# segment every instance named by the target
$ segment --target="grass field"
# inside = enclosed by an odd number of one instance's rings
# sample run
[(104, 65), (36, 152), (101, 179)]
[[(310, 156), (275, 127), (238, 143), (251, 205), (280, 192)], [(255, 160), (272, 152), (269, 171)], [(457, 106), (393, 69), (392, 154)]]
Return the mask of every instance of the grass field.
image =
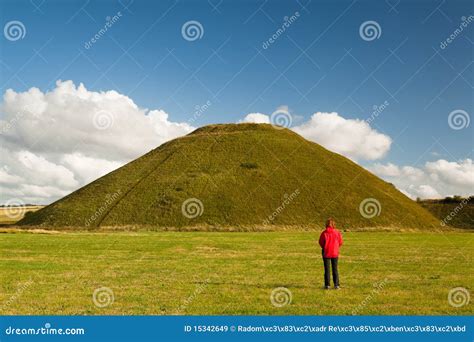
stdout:
[[(465, 315), (474, 313), (472, 302), (457, 309), (448, 303), (448, 294), (451, 288), (463, 287), (472, 292), (474, 271), (472, 233), (440, 233), (348, 232), (344, 234), (345, 242), (340, 260), (341, 290), (322, 290), (322, 264), (319, 248), (315, 247), (316, 233), (299, 232), (244, 233), (166, 232), (114, 233), (0, 233), (0, 314), (91, 314), (96, 315), (119, 314), (220, 314), (227, 315), (252, 314), (279, 315), (344, 314), (436, 314)], [(278, 287), (287, 287), (291, 292), (292, 302), (281, 307), (275, 307), (270, 300), (271, 292)], [(113, 304), (104, 297), (97, 301), (110, 305), (101, 308), (95, 305), (92, 298), (95, 290), (103, 286), (113, 290)]]

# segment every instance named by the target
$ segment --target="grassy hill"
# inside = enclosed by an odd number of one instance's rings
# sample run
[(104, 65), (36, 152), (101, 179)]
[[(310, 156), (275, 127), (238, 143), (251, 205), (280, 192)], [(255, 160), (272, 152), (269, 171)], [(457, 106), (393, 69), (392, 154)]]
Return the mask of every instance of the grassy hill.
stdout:
[(469, 198), (448, 198), (440, 200), (425, 200), (419, 201), (419, 204), (430, 212), (442, 222), (453, 227), (467, 229), (474, 229), (474, 196)]
[[(207, 125), (186, 136), (170, 141), (39, 211), (28, 215), (18, 224), (27, 225), (60, 226), (117, 226), (132, 225), (162, 227), (199, 227), (232, 227), (237, 230), (246, 227), (268, 227), (305, 228), (320, 227), (328, 216), (333, 216), (341, 228), (380, 227), (392, 227), (423, 228), (439, 226), (439, 221), (427, 211), (398, 191), (390, 184), (380, 179), (343, 156), (333, 153), (287, 129), (276, 129), (270, 125), (258, 124)], [(373, 208), (379, 214), (371, 218), (370, 205), (366, 208), (367, 214), (361, 216), (360, 203), (368, 198), (378, 201)]]

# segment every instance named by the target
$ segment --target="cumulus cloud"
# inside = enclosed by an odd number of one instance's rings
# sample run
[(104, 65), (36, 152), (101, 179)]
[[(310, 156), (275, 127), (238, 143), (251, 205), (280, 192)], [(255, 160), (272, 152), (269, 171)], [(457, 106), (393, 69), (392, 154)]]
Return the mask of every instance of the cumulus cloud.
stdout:
[(348, 119), (344, 118), (337, 113), (324, 113), (318, 112), (313, 114), (310, 120), (292, 129), (307, 139), (318, 143), (332, 151), (339, 153), (354, 160), (364, 159), (367, 160), (373, 160), (381, 158), (389, 151), (392, 142), (390, 137), (378, 132), (374, 129), (365, 121), (356, 119)]
[(474, 165), (472, 159), (466, 159), (462, 161), (458, 162), (451, 162), (441, 159), (434, 162), (430, 162), (426, 163), (426, 169), (434, 181), (441, 181), (453, 186), (465, 186), (473, 190), (474, 184)]
[(431, 186), (429, 185), (425, 185), (421, 184), (423, 185), (409, 185), (406, 191), (410, 198), (435, 199), (443, 197), (438, 193), (438, 191)]
[(150, 110), (138, 107), (130, 98), (113, 90), (97, 92), (88, 90), (83, 84), (77, 86), (71, 81), (58, 81), (55, 88), (47, 93), (35, 88), (18, 93), (10, 89), (5, 92), (0, 108), (0, 152), (2, 156), (2, 167), (0, 167), (0, 204), (13, 197), (35, 202), (48, 203), (107, 173), (169, 140), (188, 133), (195, 129), (186, 122), (172, 122), (164, 110)]
[(408, 196), (414, 199), (418, 197), (423, 198), (439, 198), (456, 195), (467, 196), (473, 195), (474, 191), (474, 165), (471, 159), (466, 159), (455, 162), (450, 162), (442, 159), (436, 161), (428, 162), (421, 168), (417, 168), (409, 166), (400, 167), (391, 163), (385, 165), (377, 163), (367, 168), (372, 172), (388, 181), (393, 183), (397, 188)]
[[(332, 151), (339, 153), (353, 160), (375, 160), (384, 157), (389, 150), (392, 142), (390, 137), (378, 132), (369, 125), (366, 121), (355, 119), (347, 119), (334, 112), (330, 113), (317, 112), (313, 114), (309, 120), (290, 128), (307, 139), (317, 143)], [(270, 123), (270, 116), (260, 113), (250, 113), (241, 122), (266, 123)]]
[(269, 124), (270, 122), (270, 117), (267, 115), (260, 113), (250, 113), (245, 116), (244, 119), (240, 120), (239, 123), (265, 123)]

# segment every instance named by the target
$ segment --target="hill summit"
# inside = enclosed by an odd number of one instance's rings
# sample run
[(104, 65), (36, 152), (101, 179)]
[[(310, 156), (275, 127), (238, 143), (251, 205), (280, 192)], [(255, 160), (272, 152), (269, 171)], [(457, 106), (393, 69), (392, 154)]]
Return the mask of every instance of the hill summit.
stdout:
[(265, 124), (223, 124), (202, 127), (183, 137), (167, 142), (137, 159), (85, 186), (65, 197), (34, 213), (29, 214), (18, 223), (22, 225), (67, 226), (147, 226), (180, 228), (185, 227), (227, 227), (231, 229), (244, 229), (248, 227), (297, 227), (304, 228), (321, 227), (329, 216), (334, 217), (341, 228), (379, 227), (434, 227), (439, 223), (430, 213), (398, 191), (394, 186), (382, 180), (343, 156), (329, 151), (317, 144), (306, 140), (292, 131)]

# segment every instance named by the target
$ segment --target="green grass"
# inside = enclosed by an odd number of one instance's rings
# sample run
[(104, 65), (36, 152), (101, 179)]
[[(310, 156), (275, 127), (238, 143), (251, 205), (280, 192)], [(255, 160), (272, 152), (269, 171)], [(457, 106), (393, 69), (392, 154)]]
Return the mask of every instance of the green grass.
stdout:
[[(322, 290), (322, 263), (319, 249), (315, 244), (317, 233), (298, 232), (242, 233), (168, 232), (112, 233), (81, 233), (39, 234), (25, 233), (0, 234), (0, 314), (75, 314), (82, 315), (133, 314), (202, 314), (313, 315), (350, 314), (355, 310), (360, 314), (466, 315), (474, 313), (472, 303), (459, 308), (450, 307), (447, 300), (449, 289), (456, 287), (466, 287), (472, 293), (474, 272), (472, 233), (431, 233), (353, 232), (344, 234), (345, 242), (340, 260), (341, 290)], [(92, 296), (95, 289), (103, 286), (112, 288), (115, 299), (112, 305), (102, 308), (93, 305)], [(291, 291), (293, 299), (291, 304), (278, 308), (271, 305), (270, 294), (275, 287), (286, 287)], [(374, 290), (381, 281), (385, 284), (378, 292)]]
[[(439, 227), (439, 221), (427, 211), (401, 193), (392, 185), (382, 180), (341, 155), (333, 153), (287, 129), (275, 129), (270, 125), (240, 124), (236, 125), (214, 125), (203, 127), (188, 135), (171, 141), (35, 213), (27, 215), (19, 224), (51, 226), (121, 226), (128, 225), (170, 227), (206, 226), (238, 228), (265, 224), (277, 227), (281, 226), (318, 227), (330, 216), (337, 214), (336, 221), (343, 227), (382, 227), (430, 228)], [(182, 214), (182, 205), (188, 198), (197, 198), (202, 204), (202, 215), (190, 219)], [(362, 216), (358, 208), (361, 202), (372, 197), (379, 202), (378, 214), (371, 218)]]

